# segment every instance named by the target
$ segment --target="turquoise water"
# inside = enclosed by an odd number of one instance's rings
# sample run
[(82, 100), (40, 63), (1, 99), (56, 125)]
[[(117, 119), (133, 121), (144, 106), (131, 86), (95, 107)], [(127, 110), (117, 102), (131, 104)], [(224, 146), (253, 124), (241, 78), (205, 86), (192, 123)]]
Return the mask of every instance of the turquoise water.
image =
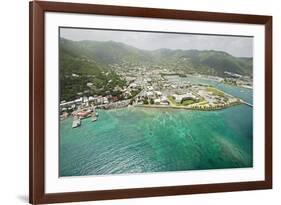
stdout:
[[(78, 128), (72, 129), (71, 124), (72, 122), (70, 118), (60, 122), (60, 176), (100, 175), (134, 173), (212, 169), (231, 168), (252, 167), (253, 161), (252, 157), (253, 149), (252, 144), (253, 140), (252, 111), (251, 107), (244, 105), (240, 105), (217, 111), (196, 111), (172, 109), (144, 108), (131, 107), (115, 110), (98, 110), (99, 114), (98, 121), (93, 123), (90, 118), (82, 121), (82, 125)], [(216, 84), (217, 87), (233, 95), (240, 97), (252, 103), (252, 91), (222, 84)]]
[(181, 78), (193, 84), (199, 84), (197, 83), (212, 85), (217, 88), (227, 93), (240, 98), (251, 104), (253, 103), (253, 90), (251, 89), (233, 86), (222, 83), (218, 83), (217, 81), (201, 78), (197, 76), (188, 76), (183, 78)]

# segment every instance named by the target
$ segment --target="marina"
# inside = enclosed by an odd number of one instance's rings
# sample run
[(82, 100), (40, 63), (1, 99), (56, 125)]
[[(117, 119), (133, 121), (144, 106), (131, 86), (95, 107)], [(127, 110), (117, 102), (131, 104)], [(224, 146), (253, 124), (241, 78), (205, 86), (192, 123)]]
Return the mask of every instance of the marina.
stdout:
[(85, 107), (81, 109), (75, 110), (77, 111), (72, 112), (72, 128), (76, 128), (80, 126), (81, 126), (81, 120), (84, 119), (91, 117), (92, 121), (93, 122), (97, 121), (98, 113), (96, 110), (97, 109), (93, 106), (89, 107)]

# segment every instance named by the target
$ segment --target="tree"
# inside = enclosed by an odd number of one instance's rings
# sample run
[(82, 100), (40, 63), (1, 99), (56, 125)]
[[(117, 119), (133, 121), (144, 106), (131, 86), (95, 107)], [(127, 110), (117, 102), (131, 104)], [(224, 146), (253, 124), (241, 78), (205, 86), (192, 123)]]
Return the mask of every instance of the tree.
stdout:
[(146, 105), (149, 104), (147, 99), (144, 99), (143, 103)]

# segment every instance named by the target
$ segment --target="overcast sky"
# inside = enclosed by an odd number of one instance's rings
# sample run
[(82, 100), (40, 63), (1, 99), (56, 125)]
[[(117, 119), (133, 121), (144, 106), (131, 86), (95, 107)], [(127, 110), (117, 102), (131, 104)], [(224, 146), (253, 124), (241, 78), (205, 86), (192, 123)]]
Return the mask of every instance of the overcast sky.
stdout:
[(210, 35), (177, 34), (171, 33), (136, 32), (130, 31), (121, 31), (101, 30), (89, 29), (65, 28), (61, 28), (60, 33), (61, 37), (76, 41), (86, 40), (105, 41), (113, 41), (120, 42), (142, 49), (149, 50), (153, 50), (161, 48), (178, 49), (189, 50), (187, 49), (208, 50), (213, 50), (224, 51), (234, 56), (239, 57), (253, 57), (253, 38), (251, 37), (220, 36)]

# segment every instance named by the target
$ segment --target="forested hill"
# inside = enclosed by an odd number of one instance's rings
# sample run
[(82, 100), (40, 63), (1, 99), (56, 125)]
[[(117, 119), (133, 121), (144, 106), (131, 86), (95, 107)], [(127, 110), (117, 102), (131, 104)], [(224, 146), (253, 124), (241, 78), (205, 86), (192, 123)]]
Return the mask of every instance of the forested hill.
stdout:
[(252, 58), (241, 58), (235, 57), (225, 52), (212, 50), (206, 50), (202, 51), (196, 50), (182, 50), (160, 49), (152, 51), (139, 49), (122, 43), (111, 41), (102, 42), (98, 41), (72, 41), (64, 39), (61, 39), (61, 50), (73, 57), (78, 57), (87, 59), (92, 61), (98, 65), (106, 65), (124, 62), (146, 64), (166, 65), (170, 67), (167, 69), (182, 69), (183, 71), (195, 73), (216, 75), (221, 76), (225, 76), (224, 72), (226, 71), (239, 74), (252, 76)]
[[(107, 92), (114, 93), (114, 88), (117, 86), (121, 87), (125, 85), (125, 81), (124, 81), (113, 71), (108, 69), (107, 65), (94, 60), (99, 58), (96, 56), (91, 56), (84, 55), (88, 53), (82, 44), (76, 43), (72, 41), (62, 39), (60, 40), (59, 61), (59, 67), (60, 89), (60, 101), (64, 100), (68, 101), (73, 100), (78, 97), (84, 95), (101, 95)], [(93, 83), (92, 87), (89, 83)]]
[[(76, 93), (82, 90), (87, 90), (87, 82), (95, 82), (96, 88), (90, 89), (91, 94), (98, 94), (107, 91), (111, 91), (116, 86), (122, 86), (125, 82), (121, 80), (114, 70), (109, 70), (109, 65), (122, 63), (147, 65), (148, 70), (154, 66), (160, 66), (172, 71), (179, 71), (187, 73), (194, 73), (220, 76), (224, 77), (226, 71), (243, 75), (252, 76), (252, 58), (241, 58), (235, 57), (225, 52), (212, 50), (206, 50), (202, 51), (196, 50), (183, 50), (161, 49), (151, 51), (149, 50), (142, 50), (122, 43), (111, 41), (102, 42), (98, 41), (71, 41), (60, 37), (60, 48), (59, 52), (60, 58), (60, 86), (61, 100), (70, 100), (75, 98)], [(111, 80), (110, 84), (106, 83)]]

